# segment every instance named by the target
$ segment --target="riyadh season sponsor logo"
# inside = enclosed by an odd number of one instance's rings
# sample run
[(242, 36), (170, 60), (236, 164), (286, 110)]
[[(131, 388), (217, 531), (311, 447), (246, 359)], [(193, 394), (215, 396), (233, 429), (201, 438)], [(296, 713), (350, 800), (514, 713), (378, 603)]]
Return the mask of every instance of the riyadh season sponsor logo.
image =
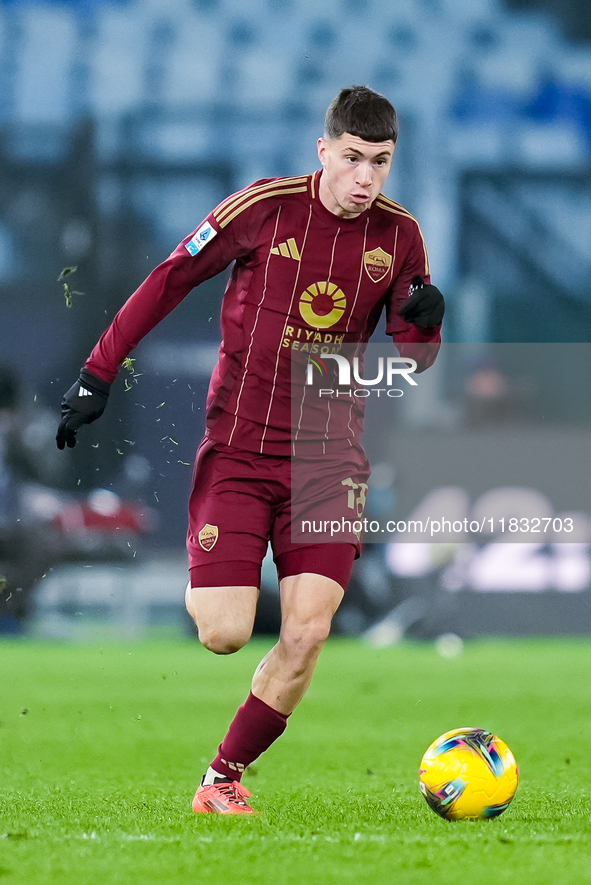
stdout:
[[(320, 376), (321, 383), (325, 380), (333, 384), (337, 381), (336, 387), (319, 387), (317, 396), (331, 398), (366, 398), (371, 396), (397, 398), (404, 396), (404, 389), (393, 385), (402, 381), (411, 386), (418, 386), (416, 381), (412, 376), (418, 367), (416, 361), (407, 357), (378, 357), (377, 367), (374, 371), (375, 377), (361, 377), (361, 371), (368, 372), (367, 367), (360, 368), (360, 357), (354, 357), (351, 361), (341, 354), (323, 354), (322, 356), (308, 357), (306, 369), (306, 386), (315, 385), (315, 374)], [(329, 360), (333, 361), (331, 374), (325, 362)]]
[(206, 244), (216, 236), (217, 232), (209, 222), (205, 222), (197, 230), (190, 241), (185, 244), (185, 247), (192, 256), (196, 255)]

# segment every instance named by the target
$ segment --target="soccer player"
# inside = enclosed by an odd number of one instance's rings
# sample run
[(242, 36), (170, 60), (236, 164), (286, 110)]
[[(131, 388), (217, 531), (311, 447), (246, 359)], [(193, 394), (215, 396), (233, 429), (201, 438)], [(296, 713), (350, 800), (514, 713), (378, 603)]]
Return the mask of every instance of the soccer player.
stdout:
[(401, 353), (411, 344), (419, 372), (433, 363), (439, 344), (444, 297), (430, 281), (427, 253), (418, 223), (403, 207), (380, 194), (392, 162), (398, 130), (395, 110), (386, 98), (363, 86), (342, 90), (327, 110), (324, 136), (317, 141), (321, 169), (308, 175), (258, 181), (224, 200), (135, 291), (97, 343), (77, 381), (63, 399), (57, 446), (75, 446), (77, 429), (101, 416), (120, 364), (141, 339), (196, 286), (234, 263), (221, 308), (222, 342), (208, 392), (206, 434), (197, 452), (189, 510), (188, 548), (190, 577), (185, 600), (203, 645), (220, 656), (238, 651), (251, 637), (259, 591), (262, 560), (270, 540), (280, 583), (282, 621), (279, 640), (257, 667), (248, 698), (238, 710), (193, 799), (194, 812), (251, 814), (250, 793), (241, 783), (242, 774), (285, 730), (289, 716), (304, 696), (361, 546), (355, 535), (336, 543), (293, 542), (291, 455), (305, 459), (305, 506), (337, 501), (361, 514), (370, 470), (359, 440), (362, 423), (361, 407), (344, 399), (313, 401), (303, 386), (292, 419), (291, 356), (337, 353), (344, 346), (360, 347), (368, 341), (385, 308), (387, 329)]

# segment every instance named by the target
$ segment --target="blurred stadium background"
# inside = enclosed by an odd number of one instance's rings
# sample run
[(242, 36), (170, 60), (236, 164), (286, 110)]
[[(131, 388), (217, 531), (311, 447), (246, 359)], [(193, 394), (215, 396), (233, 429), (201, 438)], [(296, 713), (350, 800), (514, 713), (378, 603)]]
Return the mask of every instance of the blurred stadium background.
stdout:
[[(132, 371), (122, 373), (104, 419), (86, 430), (84, 445), (60, 454), (53, 443), (60, 398), (116, 310), (153, 267), (226, 195), (257, 178), (308, 172), (317, 167), (315, 147), (328, 101), (345, 85), (362, 82), (388, 95), (401, 115), (401, 136), (387, 193), (418, 216), (429, 248), (434, 280), (447, 295), (446, 348), (430, 380), (396, 427), (367, 440), (375, 464), (372, 512), (405, 518), (443, 486), (446, 504), (465, 514), (492, 504), (482, 496), (503, 488), (498, 515), (581, 513), (576, 544), (500, 545), (490, 538), (487, 544), (370, 545), (335, 625), (340, 633), (370, 632), (376, 642), (391, 642), (403, 635), (432, 638), (445, 634), (588, 632), (591, 628), (591, 573), (585, 476), (591, 418), (587, 383), (591, 314), (591, 10), (586, 0), (395, 0), (250, 0), (72, 0), (68, 2), (4, 0), (0, 4), (0, 625), (0, 632), (82, 639), (103, 634), (143, 637), (159, 624), (181, 632), (189, 629), (183, 610), (185, 509), (194, 451), (203, 430), (204, 390), (217, 353), (219, 304), (225, 280), (217, 278), (185, 301), (137, 350)], [(484, 480), (475, 468), (461, 476), (424, 471), (425, 459), (436, 468), (440, 451), (502, 450), (509, 440), (512, 452)], [(257, 629), (277, 628), (277, 586), (268, 567)], [(524, 456), (521, 471), (505, 469), (517, 452)], [(517, 342), (539, 347), (525, 361)], [(559, 501), (564, 480), (578, 493)], [(428, 477), (411, 495), (409, 478)], [(58, 281), (69, 266), (78, 271)]]

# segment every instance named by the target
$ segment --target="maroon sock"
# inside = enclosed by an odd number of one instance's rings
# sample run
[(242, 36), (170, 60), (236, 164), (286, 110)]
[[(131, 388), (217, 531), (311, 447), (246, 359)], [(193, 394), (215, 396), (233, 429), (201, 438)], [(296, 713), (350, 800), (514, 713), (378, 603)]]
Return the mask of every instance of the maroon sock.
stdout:
[(288, 715), (281, 713), (250, 693), (244, 704), (239, 707), (224, 739), (218, 749), (218, 754), (210, 765), (216, 772), (239, 781), (245, 769), (266, 750), (283, 732), (287, 726)]

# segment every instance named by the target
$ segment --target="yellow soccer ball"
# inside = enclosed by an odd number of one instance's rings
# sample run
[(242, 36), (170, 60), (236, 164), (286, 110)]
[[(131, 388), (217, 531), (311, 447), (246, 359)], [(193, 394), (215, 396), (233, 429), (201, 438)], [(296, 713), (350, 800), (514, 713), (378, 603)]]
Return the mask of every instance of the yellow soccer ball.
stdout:
[(419, 778), (420, 788), (429, 806), (442, 817), (449, 820), (480, 820), (494, 818), (504, 812), (514, 797), (518, 784), (518, 768), (512, 752), (502, 740), (488, 731), (476, 728), (460, 728), (443, 734), (429, 746), (421, 761)]

